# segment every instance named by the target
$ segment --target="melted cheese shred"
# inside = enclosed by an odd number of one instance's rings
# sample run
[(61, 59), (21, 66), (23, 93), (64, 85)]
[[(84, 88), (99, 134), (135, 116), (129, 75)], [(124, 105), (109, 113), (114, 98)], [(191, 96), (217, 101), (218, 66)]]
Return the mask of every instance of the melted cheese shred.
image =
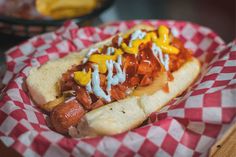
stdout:
[(169, 69), (169, 55), (168, 54), (164, 54), (164, 55), (163, 57), (163, 53), (161, 49), (154, 43), (152, 45), (152, 51), (155, 57), (160, 60), (160, 61), (164, 66), (166, 71), (170, 70)]
[[(121, 54), (120, 56), (119, 54), (117, 63), (111, 60), (107, 61), (106, 63), (108, 71), (107, 78), (107, 89), (106, 89), (109, 94), (110, 94), (111, 86), (112, 85), (116, 85), (120, 83), (123, 83), (126, 79), (126, 74), (123, 70), (122, 72), (121, 65), (122, 61), (121, 60)], [(117, 74), (113, 76), (113, 69), (114, 65), (116, 69)]]
[(111, 99), (110, 95), (107, 95), (103, 90), (100, 85), (100, 80), (99, 76), (98, 65), (94, 64), (93, 67), (94, 70), (92, 74), (92, 89), (95, 95), (104, 99), (108, 102), (112, 101), (111, 100)]
[(91, 48), (85, 56), (85, 57), (82, 62), (85, 63), (87, 62), (89, 57), (94, 53), (100, 50), (96, 48)]
[[(120, 83), (123, 83), (126, 79), (126, 74), (121, 68), (122, 61), (122, 57), (123, 56), (119, 55), (116, 63), (112, 60), (108, 60), (106, 61), (106, 65), (108, 70), (107, 79), (107, 87), (106, 89), (108, 94), (106, 94), (103, 90), (100, 85), (100, 80), (99, 76), (98, 65), (94, 64), (93, 63), (93, 68), (94, 70), (92, 74), (92, 82), (91, 80), (86, 86), (86, 90), (90, 93), (94, 93), (97, 97), (101, 97), (102, 98), (108, 102), (112, 101), (111, 100), (110, 92), (111, 88), (112, 85), (116, 85)], [(117, 71), (116, 75), (113, 76), (113, 67), (115, 67), (116, 71)], [(91, 81), (92, 83), (92, 85), (91, 86)]]

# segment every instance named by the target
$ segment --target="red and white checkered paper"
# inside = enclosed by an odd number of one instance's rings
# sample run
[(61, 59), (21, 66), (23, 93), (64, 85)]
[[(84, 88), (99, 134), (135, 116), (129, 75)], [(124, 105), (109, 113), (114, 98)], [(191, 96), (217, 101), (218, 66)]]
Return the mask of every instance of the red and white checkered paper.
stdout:
[[(7, 84), (3, 98), (0, 103), (0, 139), (8, 146), (13, 148), (25, 156), (63, 157), (80, 156), (157, 156), (165, 157), (174, 156), (206, 156), (213, 143), (232, 125), (235, 120), (236, 108), (236, 40), (226, 46), (222, 39), (209, 29), (192, 23), (185, 22), (150, 20), (137, 21), (117, 22), (99, 27), (89, 27), (79, 28), (73, 23), (69, 22), (55, 32), (44, 34), (33, 38), (13, 48), (6, 52), (7, 62), (7, 71), (3, 80), (3, 83)], [(180, 97), (176, 98), (159, 113), (152, 114), (150, 117), (150, 124), (141, 127), (118, 135), (83, 139), (70, 138), (59, 134), (49, 129), (45, 122), (46, 115), (39, 110), (31, 100), (25, 90), (24, 81), (28, 74), (31, 67), (35, 66), (39, 66), (50, 60), (62, 57), (71, 52), (80, 50), (119, 32), (125, 31), (135, 25), (140, 23), (145, 23), (156, 27), (162, 24), (166, 25), (172, 28), (172, 32), (184, 42), (187, 47), (193, 51), (195, 56), (199, 58), (202, 62), (202, 70), (201, 75), (195, 84), (186, 92)]]

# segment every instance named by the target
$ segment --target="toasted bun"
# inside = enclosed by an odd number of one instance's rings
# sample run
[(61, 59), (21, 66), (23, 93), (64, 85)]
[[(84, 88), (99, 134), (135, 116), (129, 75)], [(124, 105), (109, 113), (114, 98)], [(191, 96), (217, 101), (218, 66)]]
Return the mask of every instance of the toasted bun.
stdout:
[(32, 98), (37, 104), (42, 105), (47, 103), (56, 99), (56, 98), (59, 94), (59, 90), (57, 84), (57, 83), (60, 79), (63, 73), (67, 71), (73, 64), (79, 64), (83, 56), (78, 53), (74, 53), (61, 59), (60, 59), (48, 62), (39, 68), (33, 67), (30, 71), (30, 73), (26, 80), (26, 82), (27, 86)]
[[(168, 83), (169, 85), (169, 91), (168, 93), (160, 89), (154, 93), (150, 95), (144, 93), (139, 96), (132, 96), (121, 101), (115, 102), (108, 104), (90, 112), (86, 113), (83, 120), (79, 123), (77, 128), (81, 136), (111, 135), (123, 132), (134, 128), (142, 124), (143, 122), (151, 113), (159, 110), (170, 101), (174, 98), (179, 95), (187, 89), (194, 81), (197, 77), (200, 72), (200, 65), (199, 61), (195, 58), (187, 62), (179, 69), (173, 73), (174, 80)], [(153, 86), (147, 86), (152, 90)], [(148, 93), (147, 90), (144, 92)]]

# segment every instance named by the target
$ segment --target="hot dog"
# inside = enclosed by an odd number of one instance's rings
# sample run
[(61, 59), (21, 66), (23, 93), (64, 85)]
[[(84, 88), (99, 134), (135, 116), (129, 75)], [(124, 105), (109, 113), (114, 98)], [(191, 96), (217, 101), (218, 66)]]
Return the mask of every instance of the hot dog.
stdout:
[(26, 80), (27, 85), (32, 98), (41, 108), (49, 112), (51, 124), (56, 131), (67, 135), (69, 127), (75, 127), (78, 132), (79, 136), (111, 135), (123, 132), (137, 127), (153, 112), (158, 110), (189, 87), (197, 77), (200, 71), (200, 63), (192, 54), (190, 50), (186, 49), (181, 41), (171, 35), (169, 28), (160, 25), (158, 29), (145, 25), (139, 25), (124, 34), (119, 34), (104, 41), (96, 44), (78, 53), (72, 53), (61, 59), (50, 61), (38, 68), (32, 68), (29, 75)]

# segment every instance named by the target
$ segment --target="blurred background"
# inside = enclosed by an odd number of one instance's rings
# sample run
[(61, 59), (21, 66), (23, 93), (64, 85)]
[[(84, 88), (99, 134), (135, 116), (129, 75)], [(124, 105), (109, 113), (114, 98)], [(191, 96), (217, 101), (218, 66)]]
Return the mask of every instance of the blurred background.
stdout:
[(230, 42), (232, 40), (236, 37), (236, 0), (117, 0), (111, 10), (107, 11), (103, 16), (105, 21), (113, 20), (113, 17), (111, 15), (115, 14), (114, 18), (125, 20), (134, 19), (169, 19), (189, 21), (197, 23), (211, 28), (223, 38), (226, 42)]
[[(92, 15), (93, 20), (92, 22), (88, 22), (84, 25), (97, 25), (108, 22), (113, 21), (120, 20), (143, 19), (169, 19), (189, 21), (197, 23), (211, 28), (217, 33), (227, 42), (232, 41), (236, 36), (236, 7), (235, 0), (177, 0), (115, 0), (113, 3), (113, 0), (108, 0), (112, 3), (103, 10)], [(4, 57), (3, 52), (26, 39), (28, 37), (14, 37), (11, 35), (5, 35), (4, 33), (0, 33), (0, 61), (2, 61)], [(5, 10), (0, 6), (0, 13)], [(15, 4), (18, 0), (11, 0)], [(8, 27), (7, 30), (1, 31), (4, 32), (9, 31)], [(7, 1), (5, 0), (0, 0), (0, 4), (1, 6), (1, 1)], [(35, 22), (39, 23), (41, 22), (36, 20)], [(30, 9), (25, 7), (24, 9)], [(13, 4), (9, 4), (10, 6)], [(8, 20), (7, 18), (4, 20)], [(18, 23), (20, 22), (16, 20)], [(91, 17), (87, 18), (90, 19)], [(14, 15), (17, 16), (17, 14)]]

